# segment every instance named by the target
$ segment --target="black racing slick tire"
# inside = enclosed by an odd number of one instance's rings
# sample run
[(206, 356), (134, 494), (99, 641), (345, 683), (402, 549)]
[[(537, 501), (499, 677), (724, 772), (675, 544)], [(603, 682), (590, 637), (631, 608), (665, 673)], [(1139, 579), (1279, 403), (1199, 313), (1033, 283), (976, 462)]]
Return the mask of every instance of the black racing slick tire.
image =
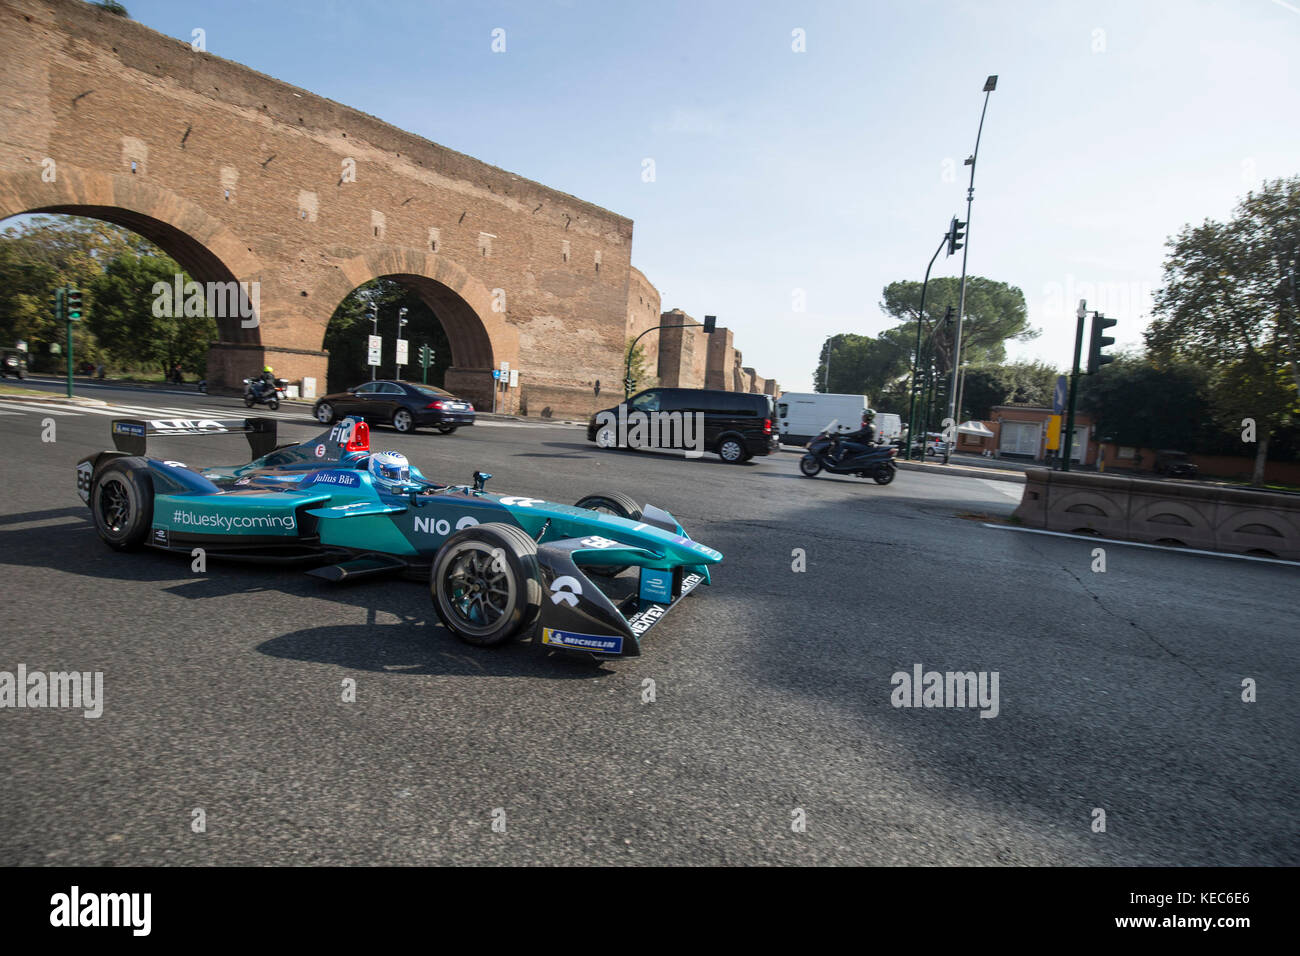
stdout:
[(431, 570), (430, 589), (436, 612), (447, 629), (466, 642), (478, 646), (494, 646), (516, 637), (535, 622), (540, 610), (543, 591), (535, 541), (519, 528), (502, 523), (492, 522), (469, 527), (450, 536), (437, 553)]
[(799, 466), (802, 476), (811, 478), (817, 476), (823, 468), (818, 458), (812, 455), (805, 455), (800, 459)]
[[(590, 509), (635, 521), (640, 521), (642, 517), (641, 506), (629, 496), (615, 492), (587, 495), (575, 503), (575, 507)], [(584, 565), (583, 570), (588, 573), (606, 577), (615, 577), (628, 567), (627, 565), (618, 566), (610, 565)]]
[(880, 485), (886, 485), (891, 483), (894, 479), (896, 472), (896, 467), (891, 463), (883, 463), (872, 474), (873, 480)]
[(92, 516), (98, 535), (111, 547), (121, 552), (138, 549), (146, 539), (152, 522), (154, 498), (153, 484), (144, 460), (138, 457), (117, 458), (103, 468), (92, 484), (90, 499)]

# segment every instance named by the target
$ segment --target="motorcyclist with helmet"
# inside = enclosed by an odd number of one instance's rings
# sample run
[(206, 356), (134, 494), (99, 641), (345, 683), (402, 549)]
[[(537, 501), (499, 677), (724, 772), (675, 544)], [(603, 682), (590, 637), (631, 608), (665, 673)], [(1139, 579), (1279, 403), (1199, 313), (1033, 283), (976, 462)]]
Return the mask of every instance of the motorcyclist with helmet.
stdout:
[(871, 409), (865, 409), (862, 418), (862, 426), (859, 430), (835, 436), (835, 446), (830, 455), (831, 460), (837, 464), (842, 461), (845, 455), (864, 453), (875, 443), (875, 429), (873, 423), (876, 412)]

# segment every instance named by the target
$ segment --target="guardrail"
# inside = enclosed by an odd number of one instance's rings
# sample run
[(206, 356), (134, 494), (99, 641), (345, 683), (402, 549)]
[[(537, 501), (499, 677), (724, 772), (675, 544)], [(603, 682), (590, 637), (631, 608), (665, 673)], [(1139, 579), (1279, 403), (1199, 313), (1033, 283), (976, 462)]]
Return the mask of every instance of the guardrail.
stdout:
[(1203, 484), (1150, 480), (1109, 475), (1054, 471), (1040, 467), (1028, 470), (1022, 500), (1013, 515), (1026, 526), (1066, 532), (1096, 533), (1103, 536), (1300, 561), (1300, 496)]

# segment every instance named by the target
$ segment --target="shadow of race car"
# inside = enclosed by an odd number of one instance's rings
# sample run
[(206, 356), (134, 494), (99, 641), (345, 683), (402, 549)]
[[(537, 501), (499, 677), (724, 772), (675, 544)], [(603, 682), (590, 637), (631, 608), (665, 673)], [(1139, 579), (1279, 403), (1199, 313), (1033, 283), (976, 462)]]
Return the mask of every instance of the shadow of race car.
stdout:
[[(475, 471), (472, 485), (442, 485), (391, 453), (371, 453), (367, 423), (350, 416), (305, 443), (276, 445), (276, 420), (255, 417), (237, 421), (113, 419), (110, 429), (115, 448), (85, 457), (77, 465), (77, 492), (90, 508), (97, 533), (112, 548), (124, 551), (147, 547), (189, 555), (196, 546), (212, 557), (313, 566), (307, 573), (334, 583), (391, 573), (428, 580), (435, 611), (446, 627), (471, 645), (490, 646), (540, 631), (540, 642), (548, 647), (609, 658), (640, 655), (641, 638), (685, 596), (710, 578), (709, 567), (723, 560), (719, 552), (690, 539), (669, 512), (616, 493), (590, 495), (570, 506), (525, 496), (493, 494), (484, 489), (491, 475)], [(199, 468), (145, 454), (149, 437), (210, 435), (244, 433), (254, 460), (240, 466)]]

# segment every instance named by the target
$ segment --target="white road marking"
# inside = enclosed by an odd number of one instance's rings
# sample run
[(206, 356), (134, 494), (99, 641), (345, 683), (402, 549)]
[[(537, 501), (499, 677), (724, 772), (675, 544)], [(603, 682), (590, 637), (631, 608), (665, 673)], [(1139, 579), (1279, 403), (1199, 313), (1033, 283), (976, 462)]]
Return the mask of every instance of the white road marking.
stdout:
[(1008, 525), (984, 523), (983, 527), (1026, 533), (1067, 538), (1082, 542), (1122, 546), (1155, 550), (1173, 554), (1184, 554), (1278, 564), (1300, 568), (1300, 562), (1259, 556), (1170, 546), (1076, 534)]
[(1022, 487), (1017, 483), (1013, 483), (989, 479), (981, 478), (977, 480), (999, 492), (1019, 501), (1022, 497)]
[(0, 408), (11, 409), (20, 412), (35, 411), (40, 414), (59, 416), (75, 416), (81, 413), (74, 411), (69, 411), (65, 406), (49, 405), (38, 403), (10, 403), (0, 402)]

